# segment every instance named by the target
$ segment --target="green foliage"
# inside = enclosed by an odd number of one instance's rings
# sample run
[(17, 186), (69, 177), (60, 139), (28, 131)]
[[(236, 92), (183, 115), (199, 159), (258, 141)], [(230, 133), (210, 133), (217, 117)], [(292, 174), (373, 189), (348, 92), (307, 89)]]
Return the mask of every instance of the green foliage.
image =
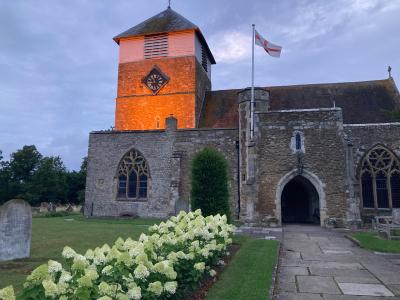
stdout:
[(9, 200), (15, 198), (21, 198), (33, 205), (38, 205), (42, 202), (65, 203), (72, 203), (76, 204), (84, 202), (84, 196), (87, 161), (85, 157), (79, 172), (74, 171), (68, 172), (59, 156), (44, 157), (33, 144), (22, 148), (11, 154), (11, 161), (3, 161), (2, 153), (0, 150), (0, 205)]
[(93, 250), (89, 249), (83, 256), (67, 246), (62, 250), (63, 263), (51, 260), (35, 269), (26, 279), (20, 299), (38, 300), (47, 299), (129, 299), (182, 299), (181, 294), (177, 292), (197, 287), (200, 280), (206, 276), (213, 276), (217, 273), (212, 269), (226, 252), (227, 246), (231, 244), (234, 226), (228, 224), (225, 216), (213, 216), (203, 217), (200, 210), (188, 213), (182, 211), (177, 215), (158, 225), (154, 225), (149, 228), (149, 235), (142, 234), (136, 242), (130, 238), (124, 240), (119, 237), (111, 247), (106, 244)]
[(355, 233), (350, 236), (354, 237), (356, 239), (360, 242), (362, 248), (368, 249), (374, 251), (394, 253), (400, 253), (400, 240), (387, 240), (380, 238), (376, 232), (358, 232), (360, 233)]
[(228, 178), (227, 175), (227, 164), (225, 159), (222, 154), (211, 148), (205, 148), (205, 149), (196, 154), (193, 160), (192, 167), (192, 180), (191, 201), (192, 209), (201, 209), (204, 215), (213, 215), (217, 214), (226, 215), (229, 220), (230, 215), (229, 206)]
[[(43, 215), (43, 217), (51, 218), (54, 217), (65, 217), (71, 215), (71, 213), (64, 211), (59, 211), (55, 212), (48, 212)], [(74, 215), (73, 213), (72, 215)]]

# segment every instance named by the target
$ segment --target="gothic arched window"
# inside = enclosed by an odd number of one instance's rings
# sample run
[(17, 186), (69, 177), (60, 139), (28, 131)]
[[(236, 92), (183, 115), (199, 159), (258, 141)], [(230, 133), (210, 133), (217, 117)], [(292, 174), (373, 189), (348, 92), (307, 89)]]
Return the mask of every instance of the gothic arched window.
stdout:
[(400, 208), (400, 166), (398, 158), (389, 150), (382, 146), (378, 145), (369, 151), (362, 160), (360, 177), (361, 181), (361, 191), (363, 206), (365, 208), (385, 209), (394, 208)]
[(137, 199), (142, 199), (147, 198), (147, 193), (149, 173), (148, 166), (146, 161), (142, 154), (137, 151), (133, 149), (126, 154), (122, 159), (119, 165), (118, 170), (118, 185), (117, 198), (122, 199), (132, 200)]

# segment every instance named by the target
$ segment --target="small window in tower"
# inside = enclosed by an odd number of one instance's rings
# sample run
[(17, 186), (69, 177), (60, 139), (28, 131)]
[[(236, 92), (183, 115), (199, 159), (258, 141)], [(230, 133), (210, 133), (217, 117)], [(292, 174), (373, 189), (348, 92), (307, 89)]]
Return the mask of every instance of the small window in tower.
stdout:
[(205, 71), (208, 72), (208, 65), (207, 58), (207, 54), (206, 50), (202, 44), (202, 65)]
[(156, 34), (158, 35), (153, 35), (145, 36), (144, 43), (144, 58), (146, 59), (150, 59), (166, 57), (168, 56), (168, 34)]

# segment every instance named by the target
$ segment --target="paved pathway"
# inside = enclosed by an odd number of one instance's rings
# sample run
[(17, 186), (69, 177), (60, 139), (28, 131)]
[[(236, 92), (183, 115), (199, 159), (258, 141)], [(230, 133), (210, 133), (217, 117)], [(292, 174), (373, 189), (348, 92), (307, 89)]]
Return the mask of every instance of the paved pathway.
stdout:
[(282, 249), (278, 274), (276, 299), (311, 299), (341, 300), (356, 299), (364, 300), (371, 299), (400, 299), (400, 261), (399, 256), (387, 255), (379, 255), (369, 251), (361, 249), (345, 238), (342, 233), (323, 229), (317, 226), (297, 225), (288, 225), (283, 228)]

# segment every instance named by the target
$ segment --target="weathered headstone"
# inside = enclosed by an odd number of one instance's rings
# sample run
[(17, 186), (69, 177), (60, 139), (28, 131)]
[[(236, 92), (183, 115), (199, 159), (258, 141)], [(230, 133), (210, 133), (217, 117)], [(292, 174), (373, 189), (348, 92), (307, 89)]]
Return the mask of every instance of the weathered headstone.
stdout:
[(48, 212), (56, 212), (56, 205), (54, 203), (50, 202), (48, 205), (47, 210), (48, 208)]
[(30, 256), (31, 237), (32, 225), (32, 217), (31, 206), (23, 200), (16, 199), (14, 200), (10, 200), (0, 207), (0, 261), (21, 258), (25, 258)]
[(48, 203), (46, 202), (41, 202), (40, 207), (40, 212), (47, 212), (48, 210)]
[(392, 210), (392, 214), (393, 222), (398, 223), (396, 224), (400, 224), (400, 208), (393, 208)]

